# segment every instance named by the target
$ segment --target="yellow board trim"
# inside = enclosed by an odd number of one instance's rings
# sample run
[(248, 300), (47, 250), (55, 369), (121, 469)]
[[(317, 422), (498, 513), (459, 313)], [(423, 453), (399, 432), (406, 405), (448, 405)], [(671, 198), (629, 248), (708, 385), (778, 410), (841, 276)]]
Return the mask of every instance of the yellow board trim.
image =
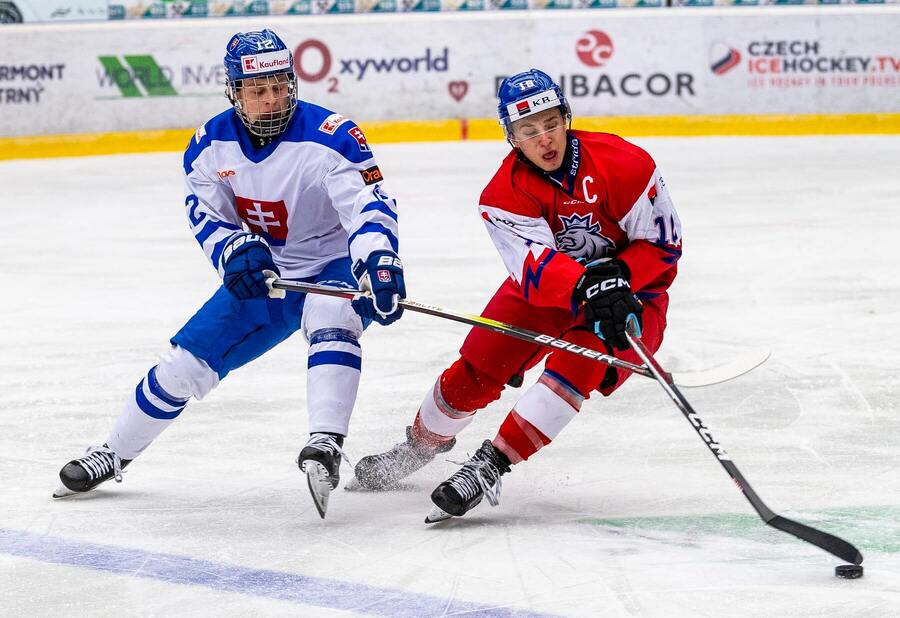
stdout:
[[(575, 128), (613, 133), (627, 137), (672, 136), (772, 136), (862, 134), (900, 134), (900, 113), (878, 114), (802, 115), (750, 115), (603, 117), (577, 118), (574, 123)], [(195, 129), (164, 130), (86, 134), (71, 134), (0, 138), (0, 160), (183, 151)], [(360, 124), (368, 139), (375, 144), (406, 142), (422, 142), (468, 140), (500, 140), (504, 137), (495, 119), (449, 119), (440, 120), (380, 121)]]

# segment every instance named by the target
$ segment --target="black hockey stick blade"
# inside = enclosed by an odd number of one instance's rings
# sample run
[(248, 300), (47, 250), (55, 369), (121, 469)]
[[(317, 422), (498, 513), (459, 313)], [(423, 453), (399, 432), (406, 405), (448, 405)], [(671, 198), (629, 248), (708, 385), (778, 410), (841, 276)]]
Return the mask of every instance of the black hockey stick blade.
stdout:
[(863, 562), (863, 557), (860, 551), (852, 544), (842, 539), (822, 531), (776, 514), (772, 519), (765, 522), (773, 527), (814, 545), (848, 562), (859, 565)]
[(628, 339), (638, 356), (646, 365), (662, 388), (690, 423), (695, 432), (702, 438), (708, 449), (716, 458), (735, 484), (766, 524), (816, 546), (844, 560), (858, 565), (864, 560), (858, 549), (846, 541), (824, 532), (776, 514), (758, 496), (727, 453), (673, 382), (670, 375), (666, 373), (640, 338), (635, 322), (629, 322), (627, 334)]

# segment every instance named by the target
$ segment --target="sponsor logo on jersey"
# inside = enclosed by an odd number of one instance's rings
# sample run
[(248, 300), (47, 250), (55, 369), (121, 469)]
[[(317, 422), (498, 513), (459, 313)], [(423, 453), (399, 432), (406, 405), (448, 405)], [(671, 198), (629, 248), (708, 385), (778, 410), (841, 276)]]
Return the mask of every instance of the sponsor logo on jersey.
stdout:
[(370, 152), (370, 148), (367, 143), (367, 142), (363, 133), (359, 127), (352, 127), (348, 132), (356, 141), (359, 147), (360, 151), (365, 152)]
[(287, 219), (287, 209), (283, 200), (273, 201), (268, 201), (235, 196), (236, 205), (239, 217), (246, 222), (251, 231), (261, 236), (272, 246), (284, 246), (288, 234)]
[(291, 54), (289, 50), (282, 50), (265, 53), (246, 56), (241, 56), (241, 61), (243, 73), (248, 74), (255, 74), (290, 68), (291, 60)]
[(319, 130), (332, 136), (338, 128), (345, 122), (350, 120), (340, 114), (335, 113), (326, 118), (319, 127)]
[(381, 172), (377, 165), (360, 171), (361, 175), (365, 185), (371, 185), (384, 180)]
[(220, 179), (224, 179), (231, 176), (233, 176), (237, 173), (233, 170), (223, 170), (221, 171), (217, 171), (217, 174)]
[(657, 191), (656, 186), (655, 184), (650, 187), (647, 196), (652, 206), (655, 204), (655, 200), (657, 196)]
[(206, 134), (205, 123), (198, 128), (195, 133), (195, 140), (198, 145), (202, 139)]
[(607, 256), (615, 247), (615, 243), (609, 238), (601, 234), (601, 225), (592, 221), (592, 213), (581, 215), (574, 213), (570, 216), (559, 215), (562, 229), (554, 234), (558, 250), (575, 259), (581, 258), (591, 260)]

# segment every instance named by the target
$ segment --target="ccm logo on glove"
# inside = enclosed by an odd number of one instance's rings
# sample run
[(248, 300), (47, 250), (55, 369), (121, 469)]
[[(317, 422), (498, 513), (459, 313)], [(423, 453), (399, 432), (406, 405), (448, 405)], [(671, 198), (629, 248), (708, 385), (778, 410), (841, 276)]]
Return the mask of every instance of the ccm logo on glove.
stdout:
[(592, 298), (602, 291), (604, 292), (618, 287), (622, 287), (624, 288), (629, 287), (629, 283), (621, 277), (617, 278), (613, 278), (607, 279), (591, 286), (585, 291), (585, 297), (588, 299)]

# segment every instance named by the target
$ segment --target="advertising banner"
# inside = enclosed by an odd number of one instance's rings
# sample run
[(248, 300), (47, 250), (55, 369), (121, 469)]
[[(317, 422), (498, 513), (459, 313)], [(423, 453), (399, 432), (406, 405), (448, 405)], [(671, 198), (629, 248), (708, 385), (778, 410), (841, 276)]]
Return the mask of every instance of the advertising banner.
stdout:
[[(220, 20), (127, 21), (75, 26), (20, 26), (4, 33), (5, 52), (0, 67), (0, 136), (64, 133), (127, 131), (192, 127), (225, 108), (222, 60), (225, 44), (235, 31), (269, 27), (277, 31), (293, 51), (301, 97), (364, 122), (494, 117), (497, 86), (504, 76), (535, 66), (548, 72), (562, 85), (577, 116), (683, 116), (729, 114), (831, 114), (900, 112), (900, 7), (774, 9), (578, 11), (530, 13), (422, 14)], [(54, 44), (46, 45), (50, 27)]]
[(108, 6), (108, 0), (1, 0), (0, 5), (0, 23), (46, 23), (80, 21), (99, 21), (108, 19), (109, 15)]

